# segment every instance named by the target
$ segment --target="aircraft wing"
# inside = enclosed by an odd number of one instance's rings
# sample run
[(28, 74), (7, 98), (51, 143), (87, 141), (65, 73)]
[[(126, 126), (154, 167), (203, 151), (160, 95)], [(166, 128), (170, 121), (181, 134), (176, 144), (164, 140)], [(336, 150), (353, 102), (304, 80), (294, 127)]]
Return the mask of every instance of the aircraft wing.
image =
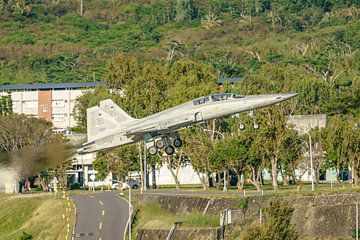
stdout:
[(149, 133), (149, 134), (154, 133), (156, 133), (156, 135), (161, 134), (163, 134), (178, 130), (189, 125), (190, 123), (194, 123), (194, 120), (192, 119), (190, 120), (167, 126), (160, 124), (156, 126), (152, 126), (147, 128), (137, 129), (131, 130), (126, 132), (125, 134), (129, 137), (139, 135), (143, 135)]

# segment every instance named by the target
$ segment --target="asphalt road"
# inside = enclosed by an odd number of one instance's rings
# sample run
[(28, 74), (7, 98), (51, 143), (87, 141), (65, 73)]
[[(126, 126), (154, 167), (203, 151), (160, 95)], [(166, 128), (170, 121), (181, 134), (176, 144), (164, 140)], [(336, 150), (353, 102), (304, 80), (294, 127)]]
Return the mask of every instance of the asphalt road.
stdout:
[(116, 196), (119, 192), (103, 192), (105, 193), (82, 194), (74, 195), (73, 197), (76, 207), (76, 217), (75, 230), (73, 235), (73, 239), (100, 240), (123, 240), (125, 228), (127, 227), (128, 215), (128, 203), (127, 201)]

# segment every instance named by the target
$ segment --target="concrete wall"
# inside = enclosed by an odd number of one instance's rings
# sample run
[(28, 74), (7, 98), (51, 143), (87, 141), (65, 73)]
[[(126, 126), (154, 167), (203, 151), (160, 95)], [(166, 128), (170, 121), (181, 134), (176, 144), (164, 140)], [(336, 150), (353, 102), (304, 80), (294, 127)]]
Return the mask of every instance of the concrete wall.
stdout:
[[(198, 175), (190, 164), (185, 165), (187, 166), (181, 166), (178, 171), (178, 178), (180, 182), (180, 184), (201, 184), (201, 182)], [(168, 168), (167, 164), (164, 164), (156, 170), (156, 183), (159, 185), (174, 185), (175, 183), (170, 171)], [(150, 185), (151, 185), (153, 181), (151, 172), (149, 176), (150, 180)]]
[[(216, 240), (220, 239), (220, 232), (219, 228), (187, 228), (185, 229), (180, 228), (176, 229), (172, 238), (172, 240)], [(137, 236), (136, 240), (165, 240), (169, 232), (169, 229), (140, 229)]]
[[(298, 196), (280, 197), (294, 207), (292, 222), (295, 226), (299, 234), (301, 239), (352, 239), (352, 231), (355, 227), (355, 202), (360, 203), (360, 193), (355, 193), (351, 194), (339, 194), (312, 196)], [(164, 209), (177, 214), (182, 214), (187, 212), (196, 211), (202, 212), (210, 199), (203, 197), (173, 196), (159, 196), (143, 195), (140, 197), (141, 203), (145, 203), (149, 201), (155, 201)], [(235, 216), (234, 219), (240, 219), (244, 223), (250, 223), (254, 218), (258, 218), (259, 212), (259, 206), (265, 206), (270, 197), (259, 197), (255, 198), (258, 204), (250, 202), (245, 214), (241, 211), (234, 211), (234, 216), (236, 212), (239, 216)], [(236, 208), (239, 202), (244, 197), (226, 198), (212, 199), (208, 209), (208, 213), (220, 215), (220, 211), (229, 208)]]
[(18, 186), (17, 179), (17, 175), (16, 171), (11, 170), (3, 168), (0, 168), (0, 193), (16, 193), (17, 191)]

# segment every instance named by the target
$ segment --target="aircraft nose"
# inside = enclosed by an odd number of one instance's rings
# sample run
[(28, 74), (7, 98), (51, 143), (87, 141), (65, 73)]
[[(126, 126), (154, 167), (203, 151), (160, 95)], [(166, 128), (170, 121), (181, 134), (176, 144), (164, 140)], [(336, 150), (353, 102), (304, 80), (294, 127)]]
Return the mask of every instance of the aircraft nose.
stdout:
[(284, 101), (299, 95), (299, 93), (292, 93), (288, 94), (280, 94), (276, 95), (275, 99), (279, 101)]

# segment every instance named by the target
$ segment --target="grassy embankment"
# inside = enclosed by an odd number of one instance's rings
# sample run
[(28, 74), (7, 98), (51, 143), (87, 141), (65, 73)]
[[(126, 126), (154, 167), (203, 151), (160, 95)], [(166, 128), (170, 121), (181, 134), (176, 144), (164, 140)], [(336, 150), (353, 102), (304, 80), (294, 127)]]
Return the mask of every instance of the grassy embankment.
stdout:
[(160, 208), (159, 204), (153, 203), (148, 203), (148, 204), (141, 206), (138, 216), (138, 228), (144, 228), (148, 229), (157, 228), (170, 228), (174, 222), (178, 221), (182, 221), (181, 227), (219, 227), (219, 217), (217, 216), (205, 214), (204, 216), (200, 213), (195, 212), (181, 215), (175, 215)]
[[(60, 192), (57, 196), (46, 194), (18, 195), (8, 195), (0, 194), (0, 240), (31, 239), (65, 239), (66, 235), (70, 239), (70, 233), (67, 232), (67, 220), (62, 215), (66, 216), (66, 209), (68, 205), (66, 198), (62, 198)], [(69, 222), (70, 226), (73, 226), (74, 220), (74, 209), (71, 203)]]

